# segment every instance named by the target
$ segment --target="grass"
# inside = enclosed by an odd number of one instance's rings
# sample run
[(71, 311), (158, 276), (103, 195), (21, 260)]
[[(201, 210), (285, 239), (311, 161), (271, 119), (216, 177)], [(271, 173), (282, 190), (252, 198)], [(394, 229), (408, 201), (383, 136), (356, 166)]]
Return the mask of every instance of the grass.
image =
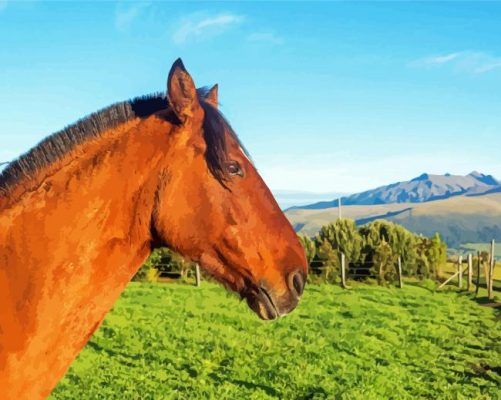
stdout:
[(451, 289), (435, 293), (430, 282), (424, 287), (409, 283), (402, 289), (360, 285), (348, 291), (332, 285), (309, 285), (297, 310), (287, 317), (271, 323), (261, 321), (241, 302), (218, 286), (204, 282), (200, 289), (180, 284), (151, 284), (131, 283), (99, 329), (78, 357), (49, 399), (378, 399), (501, 399), (501, 327), (498, 310), (478, 305), (468, 295)]

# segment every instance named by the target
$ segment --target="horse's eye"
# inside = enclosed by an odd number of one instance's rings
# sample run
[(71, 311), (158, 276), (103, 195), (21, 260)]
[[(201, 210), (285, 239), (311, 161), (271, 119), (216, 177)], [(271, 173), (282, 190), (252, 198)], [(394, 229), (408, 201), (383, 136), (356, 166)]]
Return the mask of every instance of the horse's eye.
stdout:
[(238, 162), (234, 161), (231, 161), (227, 163), (227, 171), (230, 176), (234, 176), (237, 175), (243, 177), (243, 172)]

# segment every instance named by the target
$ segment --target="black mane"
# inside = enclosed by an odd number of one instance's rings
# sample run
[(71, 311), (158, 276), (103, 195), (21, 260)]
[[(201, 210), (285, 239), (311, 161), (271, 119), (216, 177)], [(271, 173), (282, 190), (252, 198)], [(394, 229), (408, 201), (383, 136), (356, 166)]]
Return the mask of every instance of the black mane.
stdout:
[[(63, 158), (66, 154), (82, 143), (102, 136), (103, 132), (112, 129), (137, 117), (144, 118), (163, 110), (162, 118), (168, 118), (173, 124), (180, 124), (173, 112), (168, 112), (171, 108), (165, 95), (157, 93), (114, 104), (82, 119), (60, 131), (50, 135), (33, 148), (8, 165), (0, 174), (0, 194), (7, 193), (21, 181), (32, 177), (40, 170)], [(204, 131), (204, 136), (207, 146), (206, 157), (209, 169), (216, 178), (222, 182), (226, 179), (225, 164), (227, 157), (226, 131), (240, 143), (236, 135), (229, 124), (218, 110), (203, 100), (207, 92), (205, 88), (198, 90), (200, 103), (205, 110)]]

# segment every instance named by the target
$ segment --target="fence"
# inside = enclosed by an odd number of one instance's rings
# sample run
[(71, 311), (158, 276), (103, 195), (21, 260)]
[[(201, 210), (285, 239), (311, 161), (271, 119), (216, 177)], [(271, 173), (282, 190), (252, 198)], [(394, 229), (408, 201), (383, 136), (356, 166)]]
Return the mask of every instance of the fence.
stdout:
[[(182, 278), (186, 271), (180, 270), (175, 271), (162, 271), (157, 273), (156, 277), (156, 281), (165, 283)], [(197, 263), (195, 266), (195, 286), (200, 287), (201, 283), (201, 273), (199, 264)], [(170, 267), (170, 264), (160, 263), (154, 265), (156, 267)]]
[[(344, 288), (350, 288), (347, 284), (347, 279), (350, 278), (356, 280), (366, 279), (371, 278), (380, 280), (381, 276), (373, 269), (378, 266), (372, 262), (368, 262), (347, 268), (345, 253), (340, 253), (340, 268), (341, 286)], [(331, 266), (326, 266), (325, 263), (320, 260), (313, 260), (310, 264), (311, 268), (318, 271), (330, 271), (334, 268)], [(402, 264), (401, 257), (398, 257), (396, 266), (395, 267), (398, 283), (398, 287), (403, 287), (402, 274)]]
[[(476, 276), (475, 293), (478, 297), (479, 288), (481, 287), (481, 271), (484, 270), (485, 284), (488, 298), (491, 299), (494, 297), (494, 271), (496, 266), (495, 253), (495, 240), (492, 240), (488, 259), (486, 262), (482, 260), (481, 253), (477, 251), (476, 264)], [(466, 290), (469, 291), (473, 290), (474, 262), (473, 256), (470, 252), (465, 259), (463, 256), (459, 256), (456, 262), (457, 268), (456, 272), (448, 278), (440, 285), (438, 289), (445, 287), (450, 282), (457, 278), (457, 284), (459, 289), (462, 289), (463, 285), (463, 277), (466, 272)], [(462, 265), (466, 263), (466, 267)]]
[[(485, 286), (487, 290), (487, 295), (490, 300), (494, 297), (494, 272), (496, 264), (495, 259), (495, 242), (493, 239), (491, 243), (489, 257), (487, 262), (482, 261), (481, 253), (477, 251), (477, 256), (475, 260), (477, 269), (476, 274), (474, 274), (474, 259), (473, 254), (467, 254), (466, 257), (459, 256), (456, 262), (457, 270), (440, 285), (438, 289), (442, 288), (452, 281), (457, 277), (457, 284), (459, 289), (463, 289), (463, 276), (466, 276), (466, 290), (471, 292), (475, 286), (475, 294), (478, 295), (479, 288), (481, 287), (481, 276), (482, 264), (485, 278)], [(340, 270), (341, 286), (348, 289), (347, 280), (349, 278), (357, 280), (371, 278), (380, 280), (379, 269), (374, 263), (366, 263), (354, 265), (347, 269), (345, 254), (341, 253), (339, 269)], [(318, 271), (331, 271), (335, 268), (332, 266), (326, 266), (324, 262), (320, 260), (313, 260), (310, 264), (311, 269)], [(403, 288), (402, 271), (402, 258), (398, 257), (396, 265), (394, 266), (397, 277), (397, 281), (398, 287)], [(473, 282), (475, 276), (476, 280), (475, 285)]]
[[(459, 289), (463, 289), (463, 277), (466, 276), (466, 290), (471, 291), (475, 287), (475, 294), (478, 295), (479, 288), (481, 287), (481, 272), (483, 268), (488, 298), (492, 300), (494, 292), (494, 270), (496, 265), (495, 258), (495, 241), (491, 240), (489, 256), (487, 262), (483, 262), (480, 252), (477, 252), (477, 256), (475, 260), (472, 253), (466, 255), (466, 257), (460, 256), (455, 262), (457, 270), (443, 282), (439, 285), (438, 289), (441, 289), (457, 278), (457, 284)], [(347, 283), (347, 279), (360, 280), (371, 278), (381, 280), (381, 269), (373, 262), (368, 262), (354, 265), (348, 268), (345, 255), (344, 253), (340, 253), (340, 262), (339, 267), (341, 286), (346, 289), (350, 288)], [(317, 271), (333, 272), (336, 268), (333, 266), (326, 266), (324, 262), (320, 260), (313, 260), (310, 264), (310, 268)], [(396, 281), (399, 288), (403, 287), (402, 259), (398, 256), (397, 261), (393, 267), (396, 275)], [(159, 281), (167, 281), (178, 278), (182, 276), (182, 272), (173, 271), (169, 272), (164, 272), (158, 276)], [(201, 274), (199, 265), (195, 263), (195, 285), (199, 288), (201, 280)], [(474, 274), (474, 262), (476, 265), (476, 274)], [(158, 266), (167, 266), (167, 264), (158, 264)], [(473, 283), (474, 277), (476, 278), (475, 285)]]

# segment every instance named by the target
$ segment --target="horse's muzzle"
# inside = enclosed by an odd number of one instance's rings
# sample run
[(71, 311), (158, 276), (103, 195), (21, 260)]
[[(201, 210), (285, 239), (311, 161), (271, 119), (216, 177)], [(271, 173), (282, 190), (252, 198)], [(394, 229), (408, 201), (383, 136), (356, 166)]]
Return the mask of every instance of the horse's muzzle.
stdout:
[(296, 271), (287, 276), (287, 285), (289, 290), (287, 294), (278, 299), (274, 296), (272, 291), (262, 286), (255, 292), (247, 296), (246, 299), (249, 306), (262, 320), (273, 320), (283, 316), (289, 313), (296, 307), (304, 289), (305, 284), (304, 273)]

